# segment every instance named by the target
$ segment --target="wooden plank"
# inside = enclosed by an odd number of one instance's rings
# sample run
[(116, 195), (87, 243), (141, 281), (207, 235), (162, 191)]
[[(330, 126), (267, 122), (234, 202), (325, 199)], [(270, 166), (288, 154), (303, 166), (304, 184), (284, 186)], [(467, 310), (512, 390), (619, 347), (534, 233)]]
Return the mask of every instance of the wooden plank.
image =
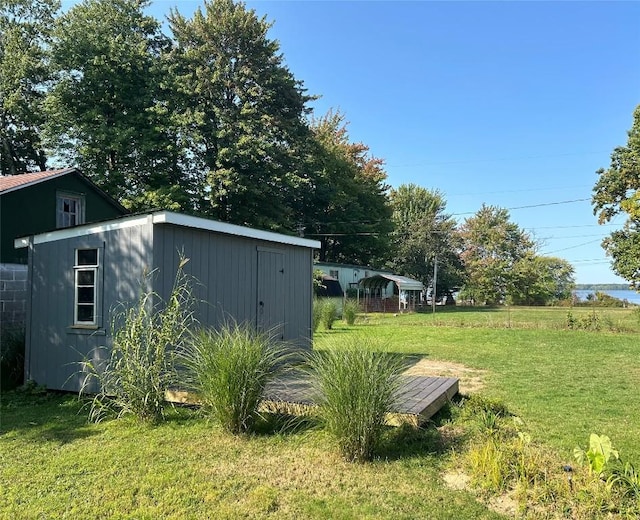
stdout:
[[(430, 418), (455, 396), (459, 388), (458, 379), (450, 378), (419, 376), (405, 376), (397, 395), (397, 401), (391, 413), (387, 415), (386, 420), (387, 424), (392, 425), (408, 424), (418, 427)], [(259, 409), (264, 412), (279, 413), (290, 415), (302, 415), (315, 413), (316, 405), (313, 399), (313, 389), (309, 380), (303, 377), (290, 376), (276, 381), (270, 382), (265, 390), (263, 400)], [(176, 392), (167, 398), (179, 402), (194, 402), (183, 393)]]

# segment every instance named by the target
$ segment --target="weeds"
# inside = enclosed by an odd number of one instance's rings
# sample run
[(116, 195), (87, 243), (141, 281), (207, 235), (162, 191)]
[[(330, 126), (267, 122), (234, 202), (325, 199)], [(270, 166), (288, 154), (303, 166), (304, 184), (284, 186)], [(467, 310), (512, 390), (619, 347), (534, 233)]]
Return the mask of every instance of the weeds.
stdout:
[(276, 373), (276, 369), (283, 366), (286, 356), (284, 348), (276, 345), (269, 335), (257, 332), (249, 325), (231, 322), (216, 330), (200, 330), (185, 347), (180, 356), (181, 365), (185, 368), (184, 379), (189, 390), (194, 391), (205, 412), (212, 416), (226, 431), (235, 434), (245, 433), (251, 429), (256, 420), (258, 407), (266, 384)]
[(0, 334), (0, 388), (6, 390), (17, 387), (22, 383), (24, 375), (25, 335), (24, 327), (16, 327), (14, 328), (2, 328)]
[(320, 415), (329, 433), (336, 439), (343, 457), (349, 461), (366, 461), (371, 460), (379, 444), (385, 423), (385, 417), (395, 401), (400, 382), (399, 378), (403, 365), (398, 359), (381, 351), (380, 347), (373, 339), (366, 337), (351, 336), (341, 345), (323, 352), (316, 352), (310, 361), (311, 373), (316, 389), (317, 401), (320, 406)]
[(92, 381), (96, 379), (99, 389), (91, 401), (89, 419), (99, 423), (107, 414), (114, 413), (119, 417), (130, 413), (142, 421), (158, 422), (163, 416), (166, 392), (176, 380), (174, 361), (176, 352), (189, 339), (189, 330), (195, 321), (193, 313), (193, 299), (190, 279), (182, 270), (188, 259), (182, 257), (180, 261), (171, 295), (167, 302), (163, 302), (157, 294), (150, 289), (152, 273), (145, 276), (142, 282), (140, 296), (133, 305), (124, 304), (112, 314), (111, 326), (113, 338), (109, 356), (105, 366), (100, 366), (89, 360), (82, 361), (82, 367), (89, 375), (80, 391), (81, 395), (86, 393)]

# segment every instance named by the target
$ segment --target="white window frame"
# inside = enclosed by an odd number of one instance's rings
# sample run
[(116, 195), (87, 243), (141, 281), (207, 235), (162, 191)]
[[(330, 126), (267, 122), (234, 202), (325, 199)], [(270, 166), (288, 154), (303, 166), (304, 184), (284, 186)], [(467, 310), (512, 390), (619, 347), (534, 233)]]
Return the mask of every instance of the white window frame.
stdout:
[[(98, 326), (98, 273), (100, 261), (100, 248), (93, 248), (79, 248), (75, 250), (74, 281), (74, 326)], [(96, 251), (96, 264), (79, 264), (79, 252), (91, 250)], [(86, 288), (93, 287), (93, 302), (89, 304), (85, 302), (79, 302), (78, 294), (80, 288)], [(93, 320), (80, 320), (78, 316), (78, 310), (80, 306), (92, 306), (93, 310)], [(93, 272), (93, 285), (79, 285), (79, 272)]]
[[(85, 200), (84, 195), (65, 192), (57, 192), (57, 211), (56, 222), (57, 228), (64, 228), (71, 227), (85, 223)], [(76, 212), (72, 212), (64, 211), (65, 202), (75, 203)]]

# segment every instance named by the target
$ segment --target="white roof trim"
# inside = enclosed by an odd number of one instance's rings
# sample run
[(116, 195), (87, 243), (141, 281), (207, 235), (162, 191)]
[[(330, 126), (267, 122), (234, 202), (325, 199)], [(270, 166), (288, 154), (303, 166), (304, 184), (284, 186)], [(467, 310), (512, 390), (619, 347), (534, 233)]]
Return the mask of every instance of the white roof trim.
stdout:
[[(38, 244), (61, 240), (86, 236), (107, 231), (129, 228), (143, 225), (150, 222), (150, 215), (135, 216), (125, 217), (109, 221), (66, 228), (39, 234), (33, 236), (33, 243)], [(21, 237), (14, 240), (14, 246), (16, 249), (28, 247), (29, 243), (29, 237)]]
[[(33, 243), (37, 244), (60, 240), (85, 236), (108, 231), (128, 228), (148, 224), (170, 224), (226, 234), (257, 239), (271, 242), (319, 249), (321, 245), (318, 241), (240, 226), (166, 211), (161, 211), (147, 214), (124, 217), (101, 223), (89, 224), (33, 235)], [(14, 247), (18, 249), (29, 246), (29, 237), (21, 237), (14, 240)]]
[(272, 242), (319, 249), (321, 245), (319, 241), (290, 236), (268, 231), (231, 224), (167, 211), (156, 213), (153, 214), (153, 224), (171, 224), (227, 234), (232, 235), (257, 239)]

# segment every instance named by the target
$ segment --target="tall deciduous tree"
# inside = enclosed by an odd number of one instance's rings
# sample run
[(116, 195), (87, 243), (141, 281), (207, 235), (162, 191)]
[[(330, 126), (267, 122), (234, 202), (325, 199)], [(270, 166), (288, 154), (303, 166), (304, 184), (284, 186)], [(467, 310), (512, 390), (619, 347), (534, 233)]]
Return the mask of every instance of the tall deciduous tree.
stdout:
[(507, 210), (493, 206), (484, 206), (472, 217), (465, 220), (459, 230), (462, 243), (461, 256), (464, 262), (467, 279), (464, 290), (466, 296), (480, 302), (491, 304), (505, 302), (508, 294), (512, 292), (515, 281), (514, 268), (517, 263), (528, 254), (534, 253), (534, 241), (511, 220)]
[(46, 85), (50, 78), (47, 55), (46, 51), (54, 18), (59, 8), (59, 2), (55, 0), (1, 0), (0, 5), (0, 174), (9, 175), (45, 169), (47, 158), (42, 141), (42, 133), (44, 122), (43, 103)]
[(458, 288), (463, 280), (462, 264), (458, 252), (456, 225), (455, 219), (445, 213), (446, 203), (443, 195), (438, 190), (428, 190), (414, 184), (400, 186), (390, 192), (390, 200), (393, 213), (392, 218), (394, 226), (392, 237), (392, 246), (393, 256), (390, 261), (390, 265), (395, 272), (421, 280), (426, 286), (433, 285), (434, 263), (437, 257), (438, 269), (436, 287), (439, 294)]
[(628, 133), (628, 141), (626, 146), (617, 147), (612, 153), (610, 166), (607, 170), (601, 169), (597, 171), (599, 178), (593, 190), (592, 206), (600, 224), (608, 222), (617, 215), (622, 214), (627, 215), (623, 229), (611, 233), (602, 243), (603, 247), (612, 260), (612, 266), (614, 271), (629, 282), (636, 290), (640, 290), (640, 105), (635, 109), (632, 128)]
[(166, 108), (166, 94), (161, 87), (166, 73), (160, 66), (161, 50), (170, 43), (161, 33), (159, 22), (143, 13), (147, 0), (87, 0), (73, 7), (58, 20), (52, 52), (53, 60), (58, 76), (58, 81), (48, 100), (50, 133), (58, 154), (72, 164), (76, 164), (101, 187), (133, 209), (144, 209), (154, 205), (177, 209), (189, 206), (189, 188), (178, 167), (179, 156), (176, 146), (176, 132), (167, 125)]
[(512, 272), (512, 281), (511, 288), (508, 298), (509, 302), (518, 305), (543, 305), (571, 298), (574, 285), (574, 268), (568, 261), (559, 258), (542, 256), (529, 253), (515, 263)]
[(275, 229), (292, 229), (296, 220), (291, 201), (296, 199), (298, 190), (308, 188), (308, 178), (301, 168), (300, 158), (308, 129), (305, 120), (309, 98), (302, 87), (285, 65), (277, 42), (267, 37), (271, 24), (241, 3), (235, 3), (231, 0), (209, 0), (189, 20), (174, 10), (168, 18), (175, 40), (175, 45), (168, 59), (176, 79), (176, 87), (179, 97), (175, 112), (194, 172), (206, 172), (201, 194), (204, 201), (203, 212), (220, 220)]
[(366, 144), (350, 142), (344, 115), (338, 112), (330, 112), (311, 124), (311, 143), (305, 168), (309, 174), (309, 189), (302, 192), (299, 201), (301, 205), (296, 213), (302, 215), (306, 235), (321, 240), (320, 260), (325, 261), (377, 266), (382, 266), (388, 255), (388, 239), (392, 226), (390, 219), (391, 211), (387, 202), (386, 173), (381, 160), (371, 155)]

